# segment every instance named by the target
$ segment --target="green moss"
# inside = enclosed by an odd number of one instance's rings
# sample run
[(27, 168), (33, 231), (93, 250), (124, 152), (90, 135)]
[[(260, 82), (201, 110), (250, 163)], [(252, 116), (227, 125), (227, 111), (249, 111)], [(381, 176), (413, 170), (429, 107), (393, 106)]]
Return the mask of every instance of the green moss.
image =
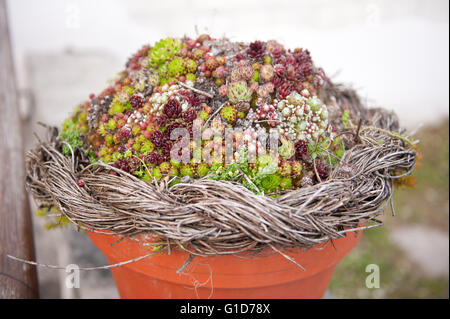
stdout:
[(177, 160), (172, 159), (171, 158), (170, 163), (173, 167), (178, 168), (181, 166), (181, 162)]
[(291, 188), (292, 186), (292, 179), (287, 177), (282, 177), (280, 181), (280, 185), (281, 189), (286, 190)]
[(211, 168), (209, 174), (210, 174), (209, 179), (218, 180), (226, 180), (231, 181), (235, 180), (238, 175), (240, 174), (239, 169), (238, 171), (239, 165), (236, 163), (232, 163), (226, 166), (222, 166), (221, 164), (214, 164)]
[(197, 175), (201, 178), (205, 176), (209, 173), (209, 166), (205, 163), (200, 163), (197, 167)]
[(180, 175), (183, 176), (188, 176), (192, 178), (193, 178), (194, 174), (194, 173), (191, 167), (189, 166), (191, 165), (183, 165), (182, 167), (181, 165), (180, 171)]
[(181, 179), (179, 178), (174, 179), (172, 182), (169, 183), (169, 187), (171, 187), (175, 185), (180, 183), (181, 181)]
[(37, 210), (36, 213), (37, 216), (45, 219), (46, 221), (45, 226), (43, 226), (47, 229), (53, 229), (63, 227), (69, 227), (73, 225), (71, 221), (60, 212), (58, 208), (54, 206), (50, 206), (52, 207), (41, 207), (43, 208)]
[(97, 162), (98, 160), (96, 156), (94, 151), (92, 149), (85, 151), (85, 154), (89, 156), (90, 162), (93, 163)]
[(151, 177), (146, 169), (142, 177), (141, 178), (142, 180), (147, 181), (151, 181)]
[(159, 168), (158, 167), (154, 167), (156, 168), (153, 168), (152, 172), (152, 176), (158, 181), (162, 178), (162, 174)]
[(67, 155), (71, 154), (70, 146), (71, 147), (74, 152), (74, 150), (83, 146), (82, 132), (77, 128), (77, 121), (76, 123), (72, 117), (63, 122), (62, 131), (58, 135), (71, 146), (63, 144), (62, 149), (63, 153)]
[(269, 192), (273, 192), (277, 190), (280, 186), (281, 181), (281, 177), (279, 175), (275, 174), (269, 174), (261, 179), (260, 185), (264, 191), (264, 192), (268, 193)]
[(151, 176), (150, 176), (148, 171), (145, 167), (141, 167), (141, 168), (135, 171), (134, 172), (133, 174), (139, 178), (146, 181), (150, 181), (152, 180)]

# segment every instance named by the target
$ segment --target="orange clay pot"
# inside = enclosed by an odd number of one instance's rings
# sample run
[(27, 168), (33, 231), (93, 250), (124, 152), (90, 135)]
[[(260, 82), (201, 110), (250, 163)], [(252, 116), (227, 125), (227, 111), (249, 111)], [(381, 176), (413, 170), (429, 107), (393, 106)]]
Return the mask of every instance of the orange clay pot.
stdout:
[[(278, 253), (270, 253), (263, 252), (258, 255), (244, 258), (233, 256), (195, 257), (192, 261), (179, 275), (176, 271), (186, 262), (189, 254), (180, 250), (172, 250), (170, 255), (166, 252), (156, 254), (136, 262), (117, 267), (111, 269), (121, 298), (258, 298), (323, 298), (337, 263), (354, 248), (360, 237), (361, 231), (348, 233), (346, 237), (332, 241), (335, 247), (330, 243), (322, 249), (311, 249), (306, 252), (302, 252), (297, 249), (293, 252), (285, 252), (304, 267), (305, 271)], [(129, 238), (117, 242), (118, 236), (107, 235), (88, 232), (89, 236), (94, 243), (106, 256), (110, 264), (116, 263), (136, 258), (148, 254), (150, 249)]]

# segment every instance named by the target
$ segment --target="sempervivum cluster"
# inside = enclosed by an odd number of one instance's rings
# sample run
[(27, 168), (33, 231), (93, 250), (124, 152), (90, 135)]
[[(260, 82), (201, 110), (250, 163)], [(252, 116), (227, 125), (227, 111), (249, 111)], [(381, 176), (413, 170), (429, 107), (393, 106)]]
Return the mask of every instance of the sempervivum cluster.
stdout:
[(258, 107), (255, 113), (255, 119), (260, 122), (267, 122), (267, 124), (273, 127), (274, 127), (279, 124), (280, 124), (281, 117), (279, 112), (277, 112), (276, 107), (272, 104), (268, 104), (266, 103), (259, 107)]
[[(154, 92), (148, 99), (150, 109), (149, 112), (158, 115), (162, 114), (164, 108), (168, 101), (174, 98), (181, 102), (182, 95), (177, 93), (181, 88), (177, 85), (172, 85), (170, 86), (166, 84), (162, 86), (159, 90), (154, 90)], [(185, 107), (187, 107), (187, 103), (184, 103)]]
[[(313, 64), (309, 51), (303, 49), (287, 50), (276, 41), (257, 41), (247, 44), (201, 35), (197, 39), (183, 38), (165, 38), (153, 45), (146, 45), (129, 59), (125, 69), (111, 85), (97, 95), (91, 94), (88, 101), (77, 107), (73, 115), (65, 122), (61, 136), (75, 148), (82, 148), (91, 159), (113, 164), (117, 168), (149, 182), (167, 177), (176, 183), (181, 177), (226, 179), (241, 183), (253, 191), (261, 193), (271, 193), (307, 185), (306, 176), (316, 182), (326, 179), (333, 165), (331, 160), (340, 157), (341, 145), (329, 125), (327, 108), (316, 95), (326, 78), (322, 70)], [(278, 150), (269, 149), (273, 144), (259, 139), (275, 130), (279, 137)], [(173, 158), (173, 154), (190, 156), (187, 161)], [(179, 134), (178, 128), (187, 135), (187, 139)], [(231, 144), (233, 148), (231, 154), (226, 151)], [(250, 158), (250, 154), (258, 154), (256, 159)]]
[(281, 113), (282, 119), (279, 125), (279, 132), (294, 140), (304, 140), (311, 141), (315, 139), (324, 132), (328, 124), (328, 112), (326, 106), (315, 96), (309, 98), (309, 93), (305, 88), (301, 94), (294, 92), (289, 95), (286, 99), (275, 102), (277, 106), (277, 110)]

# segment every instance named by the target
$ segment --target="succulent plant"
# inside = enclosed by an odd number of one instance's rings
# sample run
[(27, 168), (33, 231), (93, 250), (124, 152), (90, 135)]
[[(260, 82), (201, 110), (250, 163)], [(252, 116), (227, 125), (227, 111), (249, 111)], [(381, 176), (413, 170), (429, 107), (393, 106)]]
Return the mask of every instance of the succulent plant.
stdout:
[(182, 110), (180, 103), (177, 99), (173, 98), (171, 98), (164, 106), (163, 111), (164, 115), (171, 119), (177, 118), (180, 114)]
[(280, 188), (283, 190), (288, 190), (288, 189), (292, 188), (292, 179), (288, 177), (282, 177), (280, 181)]
[(280, 185), (282, 178), (277, 174), (270, 174), (263, 177), (260, 183), (261, 186), (266, 193), (274, 192), (277, 191)]
[(152, 66), (158, 66), (162, 64), (169, 59), (179, 54), (183, 46), (184, 46), (180, 39), (168, 38), (161, 40), (150, 50), (148, 54), (149, 58), (149, 64)]
[(281, 140), (282, 145), (279, 147), (278, 151), (280, 156), (284, 159), (289, 159), (294, 156), (295, 152), (295, 147), (293, 142), (287, 139), (282, 137)]
[(317, 172), (320, 178), (320, 179), (324, 180), (324, 179), (328, 178), (329, 175), (328, 168), (324, 163), (318, 163), (316, 167)]
[(228, 105), (228, 106), (223, 107), (220, 112), (220, 114), (225, 121), (230, 124), (232, 124), (236, 122), (238, 118), (238, 112), (235, 106)]
[(257, 58), (262, 57), (265, 51), (264, 44), (260, 41), (255, 41), (249, 45), (249, 47), (247, 51), (247, 54), (253, 58)]
[[(195, 39), (164, 38), (152, 46), (144, 46), (127, 61), (125, 70), (99, 95), (92, 94), (64, 124), (60, 136), (69, 144), (62, 147), (65, 155), (80, 147), (92, 160), (112, 163), (117, 168), (149, 182), (161, 180), (165, 176), (178, 176), (170, 185), (180, 182), (180, 177), (224, 179), (240, 183), (256, 193), (272, 193), (312, 184), (325, 180), (344, 152), (344, 143), (331, 128), (327, 108), (317, 96), (318, 89), (327, 80), (324, 72), (313, 65), (309, 51), (303, 49), (287, 50), (275, 41), (240, 44), (203, 35)], [(200, 161), (182, 162), (170, 157), (175, 145), (185, 147)], [(267, 148), (268, 143), (257, 139), (269, 134), (274, 129), (280, 137), (277, 155)], [(178, 128), (186, 129), (191, 140), (171, 140), (171, 133)], [(231, 154), (225, 154), (225, 132), (230, 135), (233, 148)], [(354, 127), (350, 114), (344, 115), (342, 121), (346, 127)], [(193, 140), (194, 136), (202, 136), (203, 140)], [(234, 129), (233, 134), (225, 130)]]
[(198, 176), (201, 178), (205, 176), (209, 173), (210, 168), (208, 164), (204, 163), (199, 163), (196, 170)]
[(180, 58), (181, 57), (177, 57), (170, 61), (170, 62), (167, 67), (167, 71), (170, 77), (177, 77), (181, 75), (185, 74), (186, 69), (185, 67), (185, 63), (184, 59)]
[(273, 78), (274, 74), (274, 70), (272, 65), (264, 65), (261, 67), (260, 74), (260, 79), (265, 82), (268, 82)]
[(188, 122), (192, 122), (198, 117), (197, 112), (194, 108), (190, 107), (184, 111), (182, 116), (185, 121)]
[(297, 159), (301, 160), (305, 160), (307, 156), (308, 148), (308, 144), (306, 141), (302, 140), (298, 140), (295, 144), (295, 155)]
[(236, 104), (240, 102), (250, 102), (252, 97), (253, 92), (248, 86), (246, 81), (240, 80), (242, 81), (239, 81), (233, 82), (228, 85), (228, 97), (230, 102), (234, 104)]

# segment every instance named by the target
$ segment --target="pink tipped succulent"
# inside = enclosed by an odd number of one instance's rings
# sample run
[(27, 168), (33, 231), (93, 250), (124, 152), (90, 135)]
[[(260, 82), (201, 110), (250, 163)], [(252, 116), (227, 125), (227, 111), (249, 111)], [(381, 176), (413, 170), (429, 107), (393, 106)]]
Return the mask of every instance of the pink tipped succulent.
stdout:
[(223, 85), (219, 87), (219, 95), (222, 96), (226, 96), (228, 93), (228, 87), (225, 85)]
[(280, 117), (276, 110), (274, 106), (270, 104), (264, 104), (258, 108), (255, 113), (255, 118), (258, 122), (259, 121), (267, 122), (270, 126), (274, 127), (278, 124), (280, 123)]
[(241, 102), (250, 102), (251, 100), (253, 91), (249, 88), (246, 81), (235, 81), (237, 82), (233, 82), (228, 85), (228, 97), (231, 103), (235, 104)]
[(293, 89), (290, 83), (286, 82), (285, 81), (277, 90), (277, 97), (281, 99), (285, 99), (291, 92), (292, 94)]
[(273, 78), (274, 74), (274, 70), (272, 66), (273, 65), (263, 65), (260, 70), (260, 79), (264, 81), (264, 82), (268, 82)]
[(269, 95), (269, 91), (266, 86), (259, 86), (256, 92), (257, 92), (258, 97), (261, 98), (267, 98)]
[(220, 66), (214, 70), (213, 75), (214, 77), (215, 75), (215, 77), (220, 79), (225, 77), (226, 75), (226, 70), (224, 66)]
[(266, 47), (266, 51), (272, 55), (273, 57), (278, 58), (285, 52), (284, 48), (281, 44), (274, 40), (271, 40), (267, 42)]

